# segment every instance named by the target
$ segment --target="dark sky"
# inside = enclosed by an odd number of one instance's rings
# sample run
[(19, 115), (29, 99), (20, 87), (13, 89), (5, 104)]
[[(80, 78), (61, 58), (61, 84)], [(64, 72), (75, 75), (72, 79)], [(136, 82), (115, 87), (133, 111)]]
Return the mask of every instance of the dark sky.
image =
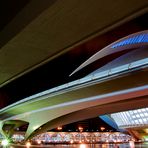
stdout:
[[(100, 118), (96, 117), (97, 118), (86, 119), (88, 120), (79, 121), (74, 123), (68, 124), (63, 126), (61, 131), (65, 132), (72, 131), (72, 132), (79, 131), (78, 128), (81, 127), (82, 127), (84, 132), (88, 131), (89, 132), (93, 132), (97, 131), (101, 132), (102, 131), (101, 128), (102, 127), (106, 128), (103, 130), (106, 131), (118, 131), (112, 127), (111, 127), (102, 120)], [(57, 128), (55, 129), (50, 130), (52, 131), (59, 131)]]
[(18, 0), (12, 0), (14, 1), (8, 0), (1, 0), (0, 3), (0, 21), (1, 19), (0, 24), (0, 31), (15, 17), (22, 8), (24, 8), (24, 6), (30, 1), (28, 0), (20, 0), (22, 1)]

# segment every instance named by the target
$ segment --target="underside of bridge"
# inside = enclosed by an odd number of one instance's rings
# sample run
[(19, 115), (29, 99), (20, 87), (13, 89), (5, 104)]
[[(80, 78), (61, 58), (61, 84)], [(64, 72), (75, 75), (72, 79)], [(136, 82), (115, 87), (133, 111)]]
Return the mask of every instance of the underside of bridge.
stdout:
[[(110, 62), (109, 63), (88, 75), (82, 78), (54, 88), (48, 90), (24, 99), (15, 103), (1, 110), (1, 129), (6, 136), (11, 137), (15, 129), (23, 125), (28, 124), (28, 127), (26, 133), (26, 139), (31, 138), (36, 135), (66, 124), (78, 121), (95, 117), (101, 115), (106, 114), (110, 114), (116, 112), (147, 107), (148, 100), (147, 99), (148, 95), (147, 58), (147, 46), (148, 42), (147, 37), (148, 34), (146, 30), (135, 34), (122, 39), (110, 45), (98, 52), (95, 56), (99, 54), (98, 59), (105, 53), (109, 54), (112, 49), (111, 47), (123, 43), (125, 44), (119, 46), (117, 51), (129, 50), (130, 52), (126, 53)], [(94, 58), (90, 58), (91, 61)], [(89, 62), (89, 59), (86, 61)]]
[[(78, 1), (80, 0), (52, 0), (48, 1), (34, 0), (24, 0), (20, 2), (19, 0), (14, 0), (13, 4), (9, 5), (7, 0), (1, 4), (2, 15), (3, 22), (0, 26), (0, 101), (0, 127), (1, 133), (7, 137), (11, 137), (15, 129), (24, 125), (28, 125), (26, 133), (26, 139), (31, 138), (36, 135), (54, 128), (60, 126), (78, 121), (95, 117), (105, 114), (110, 114), (122, 111), (144, 108), (148, 107), (148, 70), (147, 66), (148, 62), (148, 22), (148, 0), (137, 1), (133, 0), (120, 0), (115, 3), (113, 0), (109, 1), (106, 0), (101, 2), (97, 0), (92, 1), (86, 0)], [(142, 134), (141, 129), (129, 128), (128, 130), (131, 134), (140, 139)], [(10, 10), (11, 14), (6, 13), (6, 10)], [(145, 127), (143, 131), (147, 131)], [(136, 132), (140, 133), (140, 137), (137, 133)]]

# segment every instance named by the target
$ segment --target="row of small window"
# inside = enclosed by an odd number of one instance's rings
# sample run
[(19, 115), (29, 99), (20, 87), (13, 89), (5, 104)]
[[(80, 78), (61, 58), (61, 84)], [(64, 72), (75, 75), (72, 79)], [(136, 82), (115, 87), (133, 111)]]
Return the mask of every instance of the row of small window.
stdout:
[(148, 124), (148, 108), (144, 108), (146, 109), (141, 109), (130, 111), (123, 112), (111, 114), (111, 116), (115, 121), (116, 123), (119, 127), (125, 125), (132, 125), (130, 126), (137, 124), (135, 125), (142, 124)]
[(116, 48), (122, 46), (134, 44), (141, 43), (147, 43), (148, 41), (148, 34), (140, 34), (142, 35), (137, 35), (133, 37), (123, 40), (113, 45), (111, 48)]

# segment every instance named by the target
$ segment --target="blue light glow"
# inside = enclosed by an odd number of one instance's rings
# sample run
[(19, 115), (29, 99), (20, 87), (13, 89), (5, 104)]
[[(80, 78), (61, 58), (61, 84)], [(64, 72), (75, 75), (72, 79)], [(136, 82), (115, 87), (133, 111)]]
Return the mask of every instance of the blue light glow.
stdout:
[(116, 130), (120, 130), (119, 129), (116, 123), (107, 115), (98, 116), (101, 118), (101, 119), (112, 127), (116, 129)]
[(139, 34), (141, 35), (137, 35), (133, 37), (126, 39), (115, 44), (110, 48), (116, 48), (122, 46), (133, 44), (142, 43), (148, 43), (148, 34)]

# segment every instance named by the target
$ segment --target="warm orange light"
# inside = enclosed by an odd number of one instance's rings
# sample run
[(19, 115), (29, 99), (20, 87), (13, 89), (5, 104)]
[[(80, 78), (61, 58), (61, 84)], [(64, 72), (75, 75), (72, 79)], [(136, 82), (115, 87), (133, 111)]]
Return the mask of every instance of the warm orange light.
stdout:
[(83, 131), (83, 127), (80, 127), (78, 128), (81, 133)]
[(62, 130), (62, 127), (60, 126), (56, 128), (58, 129), (56, 130)]
[(26, 145), (27, 148), (31, 146), (31, 143), (29, 142), (27, 142)]
[(104, 131), (105, 129), (105, 127), (100, 127), (101, 131)]
[(85, 144), (81, 144), (80, 147), (81, 148), (86, 148), (86, 145)]
[(39, 140), (36, 142), (39, 144), (41, 144), (41, 141)]

